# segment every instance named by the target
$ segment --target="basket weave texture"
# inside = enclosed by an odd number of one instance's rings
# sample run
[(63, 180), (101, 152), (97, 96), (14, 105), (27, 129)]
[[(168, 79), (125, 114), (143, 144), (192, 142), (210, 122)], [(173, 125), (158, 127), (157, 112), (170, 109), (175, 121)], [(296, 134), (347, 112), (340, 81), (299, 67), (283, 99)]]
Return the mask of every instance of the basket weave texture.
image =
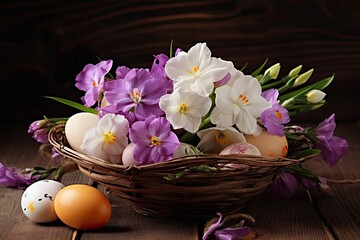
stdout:
[[(239, 211), (247, 201), (265, 191), (282, 169), (293, 164), (299, 164), (312, 156), (299, 159), (280, 158), (246, 155), (218, 155), (214, 154), (192, 155), (177, 158), (167, 161), (147, 165), (135, 166), (127, 166), (110, 163), (101, 159), (82, 154), (71, 149), (68, 145), (64, 132), (64, 125), (58, 125), (51, 129), (49, 136), (49, 142), (63, 156), (72, 160), (77, 164), (81, 172), (103, 186), (112, 193), (131, 202), (134, 210), (144, 215), (156, 217), (175, 217), (204, 219), (214, 216), (218, 212), (229, 214)], [(212, 171), (199, 171), (197, 167), (205, 165), (211, 167)], [(236, 167), (228, 167), (231, 165)]]

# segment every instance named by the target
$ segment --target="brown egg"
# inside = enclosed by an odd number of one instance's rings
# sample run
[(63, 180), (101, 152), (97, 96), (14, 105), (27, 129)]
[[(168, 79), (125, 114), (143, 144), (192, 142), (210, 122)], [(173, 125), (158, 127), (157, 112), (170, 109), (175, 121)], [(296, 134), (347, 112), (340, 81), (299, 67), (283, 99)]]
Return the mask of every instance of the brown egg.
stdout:
[(262, 156), (277, 157), (286, 157), (288, 150), (288, 142), (285, 136), (280, 136), (271, 134), (266, 131), (263, 131), (260, 135), (255, 137), (254, 135), (245, 135), (245, 138), (248, 143), (252, 144), (258, 148)]

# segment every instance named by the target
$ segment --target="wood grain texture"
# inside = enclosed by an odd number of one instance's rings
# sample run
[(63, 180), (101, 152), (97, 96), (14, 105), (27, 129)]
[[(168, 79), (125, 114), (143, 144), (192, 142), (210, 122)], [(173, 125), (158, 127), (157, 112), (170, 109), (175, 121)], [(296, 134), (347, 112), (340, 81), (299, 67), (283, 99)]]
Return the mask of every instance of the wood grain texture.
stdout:
[[(10, 239), (16, 240), (31, 239), (70, 239), (72, 235), (72, 230), (61, 223), (57, 221), (49, 224), (38, 224), (31, 221), (24, 215), (21, 209), (21, 197), (24, 190), (18, 189), (5, 188), (1, 184), (0, 189), (0, 238), (5, 240)], [(4, 134), (0, 141), (1, 145), (0, 152), (0, 162), (7, 166), (12, 166), (24, 168), (26, 167), (43, 166), (43, 167), (52, 166), (51, 162), (38, 153), (38, 149), (39, 145), (31, 137), (27, 135), (26, 131), (22, 125), (4, 125), (0, 127), (0, 131)], [(53, 229), (53, 231), (49, 231), (49, 227)], [(78, 176), (82, 177), (79, 173)]]
[(80, 240), (110, 239), (109, 240), (121, 239), (134, 240), (142, 239), (161, 240), (198, 240), (198, 224), (196, 221), (166, 218), (168, 219), (160, 218), (146, 217), (134, 211), (131, 206), (130, 203), (110, 193), (107, 193), (112, 205), (113, 212), (110, 221), (102, 228), (98, 231), (94, 232), (83, 232)]
[[(336, 136), (340, 136), (348, 140), (349, 144), (349, 153), (340, 160), (336, 166), (329, 168), (322, 159), (314, 159), (306, 163), (306, 166), (312, 169), (319, 174), (319, 175), (329, 179), (329, 184), (333, 191), (333, 195), (329, 197), (325, 197), (318, 194), (313, 195), (313, 199), (316, 205), (324, 219), (331, 227), (335, 236), (339, 239), (360, 239), (360, 179), (360, 161), (360, 127), (359, 123), (347, 124), (338, 124), (335, 132)], [(344, 179), (353, 180), (358, 178), (358, 183), (350, 184), (332, 183), (331, 180), (342, 180)]]
[[(38, 224), (31, 221), (24, 215), (21, 209), (21, 197), (24, 190), (7, 188), (0, 186), (0, 239), (4, 240), (45, 239), (126, 239), (182, 240), (183, 239), (190, 240), (198, 238), (198, 226), (195, 221), (172, 219), (157, 219), (143, 216), (135, 212), (128, 202), (110, 194), (103, 190), (108, 196), (111, 202), (113, 210), (112, 216), (109, 222), (103, 228), (92, 231), (81, 231), (75, 230), (67, 226), (60, 221), (46, 224)], [(13, 166), (22, 168), (39, 166), (48, 167), (56, 165), (56, 161), (48, 159), (38, 153), (39, 144), (26, 133), (26, 128), (21, 125), (1, 125), (0, 132), (9, 138), (0, 138), (0, 162), (7, 166)], [(62, 182), (66, 185), (77, 183), (87, 184), (91, 185), (92, 181), (78, 170), (64, 175)]]
[[(283, 74), (302, 63), (304, 71), (311, 68), (315, 69), (312, 79), (321, 79), (335, 73), (335, 81), (327, 90), (328, 104), (316, 112), (299, 117), (299, 120), (319, 120), (335, 111), (339, 120), (357, 120), (360, 116), (356, 87), (360, 56), (360, 5), (358, 0), (335, 1), (331, 0), (301, 1), (283, 0), (259, 1), (214, 0), (204, 1), (198, 0), (186, 1), (146, 1), (142, 0), (130, 1), (71, 1), (56, 0), (54, 1), (4, 1), (0, 7), (0, 32), (0, 48), (2, 55), (0, 62), (1, 77), (6, 89), (20, 99), (20, 104), (14, 103), (12, 99), (1, 102), (3, 110), (0, 121), (29, 121), (41, 118), (43, 114), (53, 117), (74, 113), (74, 110), (41, 98), (45, 95), (62, 96), (79, 102), (83, 93), (74, 88), (74, 78), (86, 64), (97, 62), (97, 56), (103, 59), (113, 59), (115, 65), (125, 65), (131, 67), (150, 67), (155, 53), (168, 53), (170, 41), (174, 39), (174, 46), (186, 50), (197, 42), (207, 42), (214, 56), (233, 61), (236, 67), (241, 68), (245, 63), (249, 63), (248, 72), (259, 66), (268, 57), (270, 64), (281, 62)], [(10, 120), (9, 116), (15, 114), (18, 118)]]
[[(359, 223), (360, 205), (359, 201), (360, 191), (359, 184), (331, 184), (335, 195), (328, 197), (313, 193), (311, 202), (305, 191), (299, 189), (293, 197), (280, 201), (272, 201), (264, 196), (251, 200), (244, 209), (244, 212), (256, 218), (256, 223), (253, 227), (256, 231), (259, 239), (336, 239), (343, 240), (360, 238)], [(112, 202), (114, 211), (112, 219), (104, 228), (94, 231), (76, 232), (59, 222), (48, 224), (35, 224), (28, 220), (21, 211), (20, 202), (22, 190), (5, 188), (0, 186), (0, 239), (71, 239), (75, 236), (79, 239), (118, 239), (122, 237), (129, 239), (144, 239), (148, 236), (152, 239), (197, 239), (196, 231), (198, 231), (196, 223), (170, 219), (157, 219), (145, 217), (135, 213), (125, 201), (109, 195)], [(22, 167), (45, 166), (52, 163), (37, 153), (38, 144), (29, 136), (21, 125), (1, 125), (0, 131), (5, 138), (0, 138), (0, 161), (6, 165)], [(350, 146), (349, 154), (340, 161), (337, 166), (329, 169), (320, 158), (314, 158), (305, 164), (322, 176), (333, 179), (350, 179), (359, 178), (359, 123), (338, 123), (335, 135), (348, 139)], [(66, 174), (63, 180), (65, 184), (76, 183), (90, 183), (88, 178), (86, 178), (78, 172)], [(331, 231), (327, 233), (326, 223)]]
[(321, 220), (318, 215), (307, 194), (304, 190), (300, 190), (290, 198), (282, 200), (272, 200), (265, 194), (262, 195), (250, 201), (243, 210), (243, 212), (252, 216), (255, 218), (256, 222), (253, 228), (256, 231), (258, 239), (300, 239), (304, 240), (311, 239), (327, 239), (328, 237), (326, 230), (323, 226)]

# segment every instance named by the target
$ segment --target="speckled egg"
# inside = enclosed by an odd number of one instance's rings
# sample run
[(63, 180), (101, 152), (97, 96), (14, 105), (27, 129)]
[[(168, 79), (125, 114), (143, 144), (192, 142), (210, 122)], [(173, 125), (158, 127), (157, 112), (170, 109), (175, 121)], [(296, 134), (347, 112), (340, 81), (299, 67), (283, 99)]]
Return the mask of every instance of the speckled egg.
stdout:
[(57, 181), (51, 180), (41, 180), (32, 184), (23, 192), (21, 200), (21, 207), (24, 214), (31, 220), (35, 222), (42, 223), (52, 222), (58, 220), (57, 214), (55, 213), (54, 206), (54, 199), (57, 194), (64, 186), (63, 184)]

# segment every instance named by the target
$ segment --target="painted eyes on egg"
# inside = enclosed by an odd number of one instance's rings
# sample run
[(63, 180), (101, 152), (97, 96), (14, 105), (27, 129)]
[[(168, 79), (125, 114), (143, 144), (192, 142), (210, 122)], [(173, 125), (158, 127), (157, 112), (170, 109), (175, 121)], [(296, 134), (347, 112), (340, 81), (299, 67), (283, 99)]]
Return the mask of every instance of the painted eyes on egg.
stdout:
[[(51, 196), (47, 193), (45, 193), (44, 196), (44, 198), (47, 198), (51, 201), (53, 201), (53, 197)], [(27, 198), (28, 193), (25, 193), (24, 198)], [(42, 201), (42, 198), (39, 198), (38, 201)]]
[[(46, 198), (50, 200), (51, 201), (53, 201), (53, 197), (51, 196), (47, 193), (45, 193), (44, 196), (44, 198)], [(44, 199), (40, 198), (38, 200), (39, 202), (43, 200)], [(25, 199), (27, 196), (27, 192), (24, 196)], [(24, 211), (28, 210), (26, 209), (28, 208), (24, 208)], [(33, 202), (32, 203), (33, 205)]]

